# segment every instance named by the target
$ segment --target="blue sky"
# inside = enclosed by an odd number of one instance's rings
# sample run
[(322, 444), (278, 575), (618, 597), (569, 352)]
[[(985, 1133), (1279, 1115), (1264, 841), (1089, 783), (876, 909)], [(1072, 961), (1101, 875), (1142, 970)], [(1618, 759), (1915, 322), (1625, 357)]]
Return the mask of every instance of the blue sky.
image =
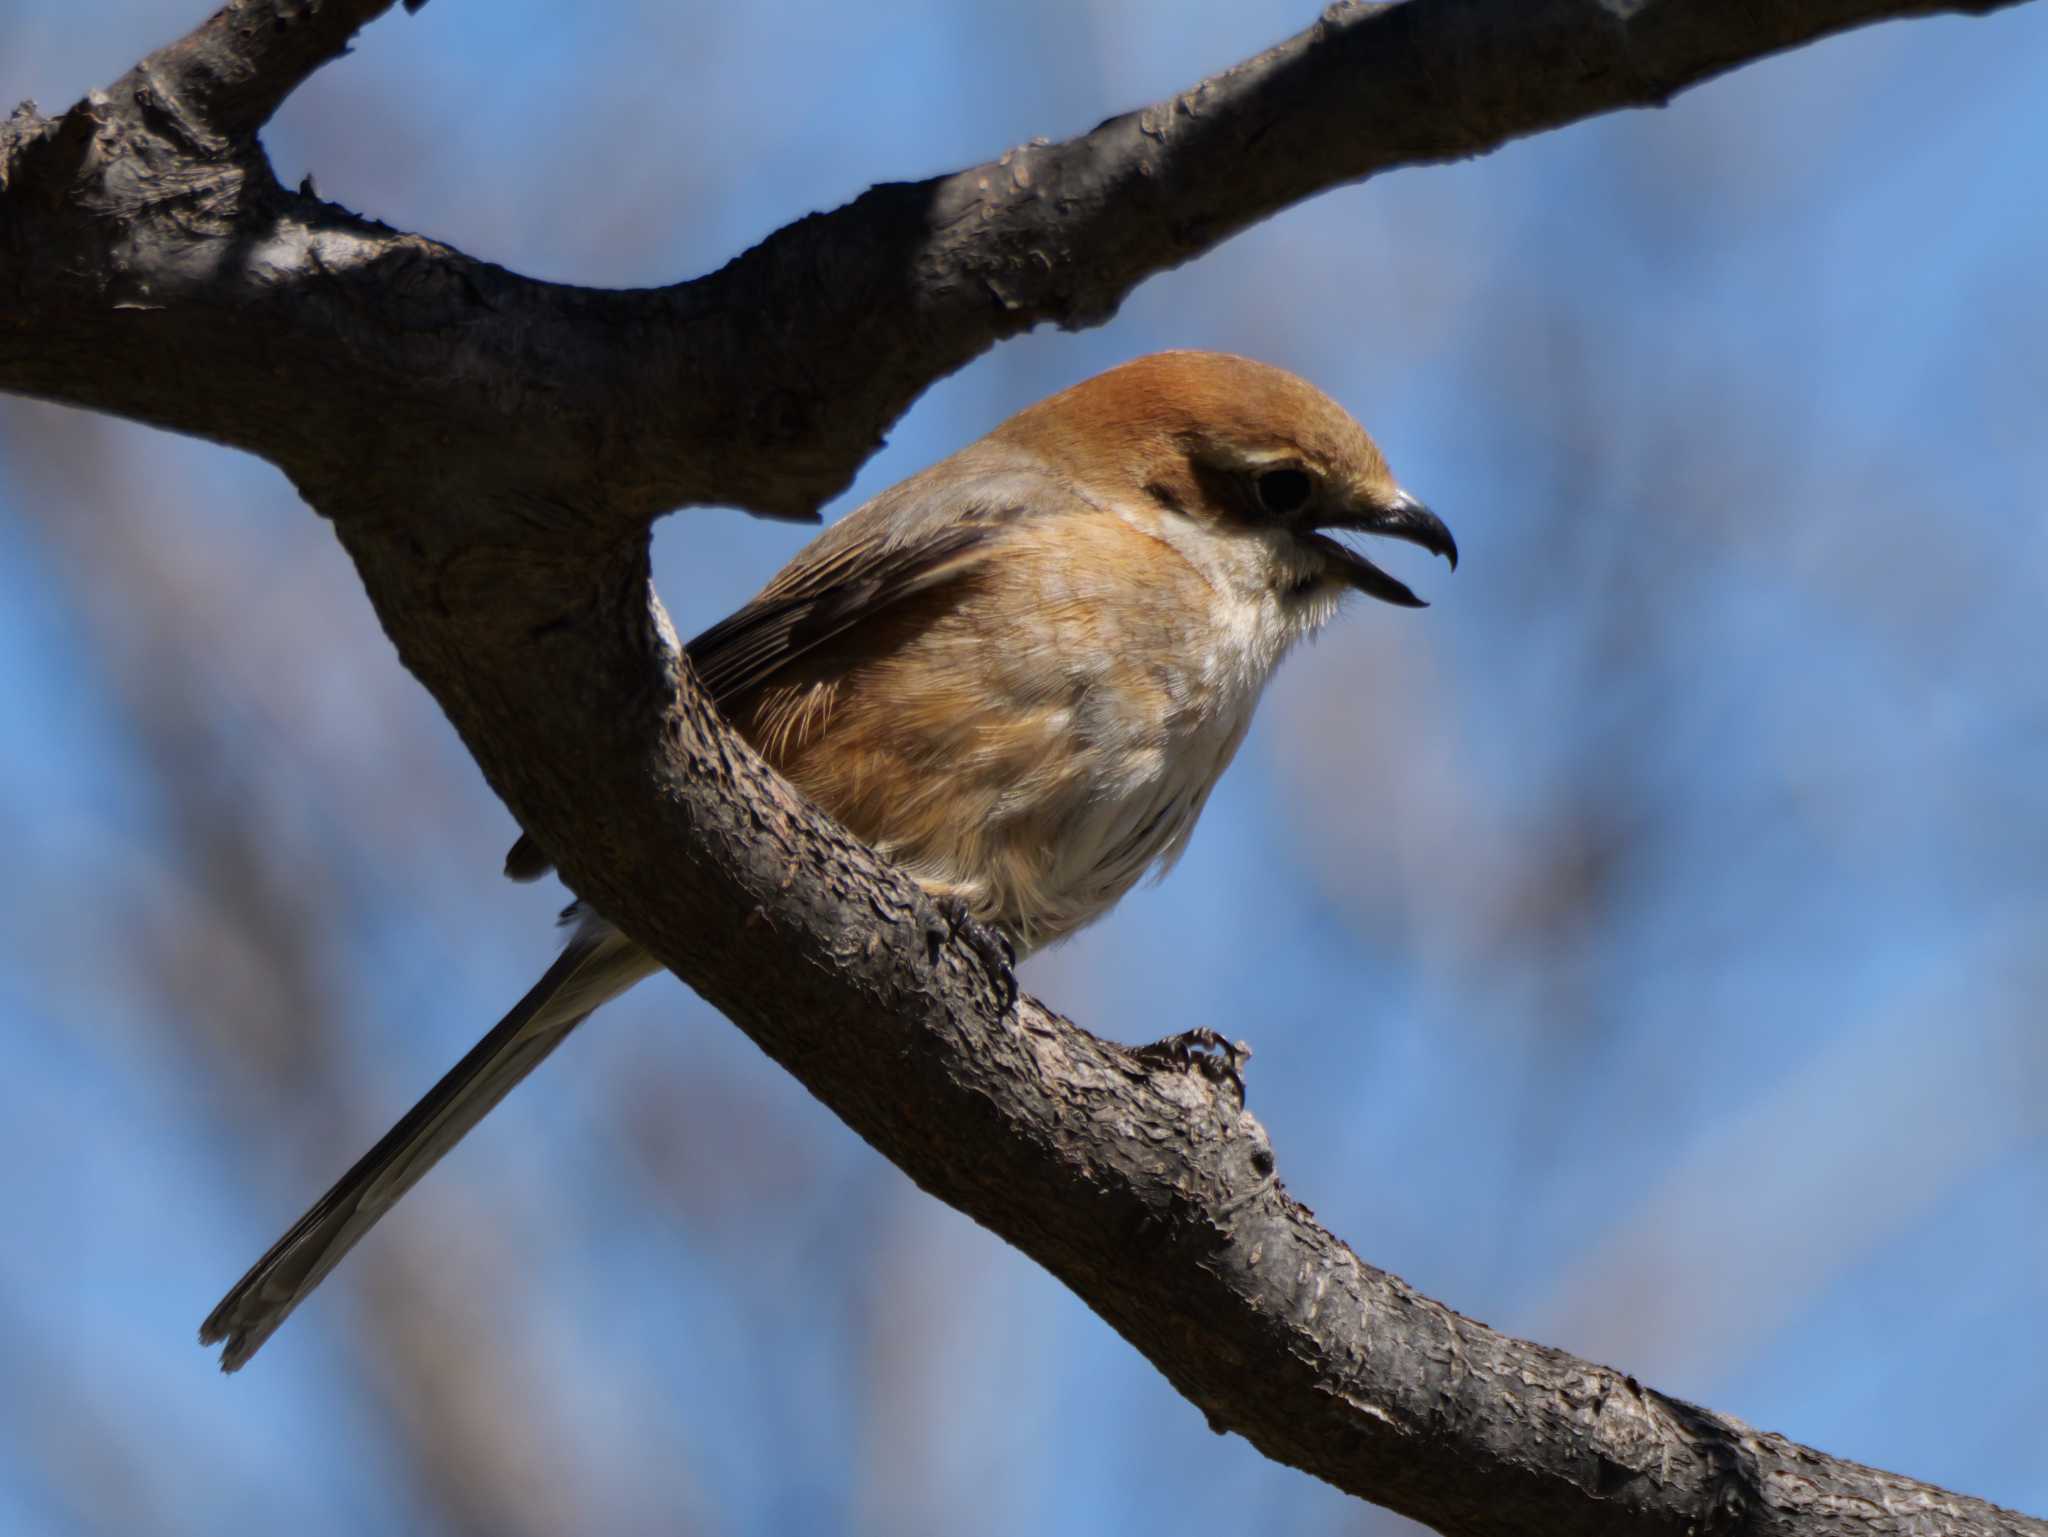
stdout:
[[(1160, 346), (1221, 346), (1294, 368), (1350, 406), (1460, 537), (1461, 570), (1389, 556), (1436, 604), (1422, 615), (1360, 605), (1284, 669), (1179, 869), (1077, 940), (1030, 963), (1025, 985), (1096, 1030), (1134, 1042), (1204, 1023), (1254, 1044), (1250, 1092), (1291, 1188), (1364, 1255), (1456, 1307), (1831, 1451), (2044, 1512), (2048, 1033), (2048, 684), (2041, 625), (2048, 582), (2048, 314), (2043, 300), (2046, 10), (1916, 22), (1829, 41), (1638, 112), (1327, 195), (1140, 289), (1108, 327), (1013, 341), (921, 399), (834, 514), (1072, 380)], [(239, 1530), (873, 1532), (1394, 1531), (1402, 1525), (1221, 1437), (1080, 1304), (1008, 1248), (912, 1189), (678, 983), (660, 978), (604, 1013), (426, 1183), (236, 1380), (219, 1378), (192, 1333), (219, 1293), (546, 965), (560, 892), (497, 879), (514, 827), (381, 636), (339, 547), (272, 469), (227, 451), (49, 407), (0, 401), (0, 813), (16, 870), (0, 935), (0, 1156), (15, 1173), (0, 1196), (0, 1533)], [(1161, 97), (1307, 23), (1311, 8), (1174, 2), (577, 9), (441, 0), (381, 22), (294, 99), (266, 136), (281, 176), (531, 275), (591, 284), (663, 284), (715, 267), (790, 218)], [(0, 89), (56, 109), (198, 19), (201, 7), (0, 0)], [(695, 508), (660, 525), (656, 579), (685, 635), (742, 601), (802, 540), (791, 528)]]

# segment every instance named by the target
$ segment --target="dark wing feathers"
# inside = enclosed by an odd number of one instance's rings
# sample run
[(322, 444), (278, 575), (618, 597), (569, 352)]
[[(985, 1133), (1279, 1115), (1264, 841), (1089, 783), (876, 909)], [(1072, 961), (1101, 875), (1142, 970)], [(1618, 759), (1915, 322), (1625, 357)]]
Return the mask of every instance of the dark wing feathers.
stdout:
[(701, 684), (722, 708), (769, 679), (783, 667), (844, 632), (918, 594), (927, 592), (962, 573), (995, 530), (989, 523), (962, 522), (916, 545), (878, 554), (860, 549), (845, 551), (802, 574), (803, 580), (787, 591), (766, 593), (699, 635), (686, 649)]

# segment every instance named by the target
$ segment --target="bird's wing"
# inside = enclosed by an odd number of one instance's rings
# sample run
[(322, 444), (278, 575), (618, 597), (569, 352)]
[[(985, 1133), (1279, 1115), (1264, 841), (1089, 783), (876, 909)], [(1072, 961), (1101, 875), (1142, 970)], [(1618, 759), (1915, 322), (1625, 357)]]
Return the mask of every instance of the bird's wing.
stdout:
[[(686, 650), (700, 683), (722, 709), (764, 683), (792, 662), (907, 601), (970, 574), (1000, 543), (1004, 532), (1023, 520), (1085, 505), (1071, 489), (1034, 466), (1007, 463), (964, 475), (944, 463), (891, 489), (833, 525), (806, 546), (754, 599), (689, 642)], [(548, 856), (523, 835), (507, 856), (506, 874), (514, 879), (533, 880), (552, 867)]]
[(961, 521), (912, 545), (884, 550), (855, 544), (798, 570), (786, 571), (771, 588), (691, 641), (686, 649), (701, 685), (722, 708), (764, 683), (790, 663), (913, 596), (933, 590), (966, 573), (984, 557), (998, 524), (981, 520)]

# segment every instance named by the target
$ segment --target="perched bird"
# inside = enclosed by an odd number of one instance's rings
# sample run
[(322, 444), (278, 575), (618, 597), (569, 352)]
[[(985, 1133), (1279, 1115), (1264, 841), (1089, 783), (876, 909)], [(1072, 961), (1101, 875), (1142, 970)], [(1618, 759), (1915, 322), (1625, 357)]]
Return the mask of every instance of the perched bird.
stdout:
[[(1333, 533), (1355, 531), (1407, 540), (1457, 563), (1445, 524), (1398, 485), (1372, 441), (1342, 408), (1293, 374), (1238, 357), (1185, 350), (1133, 360), (1026, 409), (960, 452), (881, 494), (814, 539), (756, 598), (687, 646), (697, 678), (754, 748), (836, 820), (909, 871), (973, 937), (1025, 955), (1098, 919), (1146, 872), (1172, 863), (1246, 731), (1263, 686), (1288, 649), (1324, 624), (1353, 590), (1406, 607), (1421, 601)], [(202, 1325), (201, 1343), (224, 1342), (222, 1369), (236, 1370), (404, 1192), (595, 1008), (659, 968), (653, 958), (599, 915), (578, 903), (565, 953), (508, 1015), (246, 1274)], [(548, 856), (524, 836), (508, 855), (507, 874), (530, 880), (549, 869)]]

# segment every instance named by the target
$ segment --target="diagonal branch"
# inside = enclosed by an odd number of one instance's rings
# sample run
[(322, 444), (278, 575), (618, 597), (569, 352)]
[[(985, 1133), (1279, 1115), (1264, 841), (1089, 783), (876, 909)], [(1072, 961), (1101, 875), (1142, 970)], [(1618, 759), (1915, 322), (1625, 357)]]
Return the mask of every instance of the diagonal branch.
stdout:
[(844, 209), (793, 224), (715, 275), (662, 291), (613, 294), (537, 283), (281, 188), (254, 140), (268, 113), (381, 6), (369, 0), (242, 0), (56, 120), (24, 109), (0, 134), (0, 385), (245, 446), (281, 465), (346, 544), (400, 656), (439, 699), (487, 776), (580, 892), (617, 920), (926, 1189), (1000, 1233), (1060, 1276), (1211, 1416), (1279, 1459), (1451, 1532), (2039, 1532), (2048, 1525), (1809, 1451), (1647, 1389), (1618, 1372), (1486, 1330), (1362, 1262), (1284, 1192), (1264, 1130), (1244, 1110), (1237, 1054), (1186, 1041), (1138, 1052), (1107, 1044), (1029, 1000), (1005, 1011), (975, 959), (947, 944), (920, 889), (813, 810), (723, 725), (691, 680), (647, 577), (647, 526), (663, 507), (709, 500), (800, 516), (845, 483), (896, 415), (932, 380), (1030, 324), (1099, 322), (1137, 282), (1314, 191), (1396, 165), (1469, 154), (1589, 113), (1651, 102), (1736, 64), (1862, 22), (1931, 8), (1901, 0), (1812, 0), (1736, 8), (1711, 0), (1421, 0), (1401, 7), (1338, 6), (1303, 35), (1154, 109), (933, 182), (877, 188)]
[[(49, 341), (57, 322), (124, 376), (83, 380), (24, 336), (0, 329), (0, 385), (231, 442), (292, 469), (334, 440), (298, 414), (253, 410), (279, 375), (329, 374), (343, 353), (353, 382), (387, 407), (350, 430), (380, 432), (392, 453), (444, 446), (450, 426), (489, 439), (519, 483), (583, 501), (601, 484), (606, 508), (581, 507), (584, 538), (600, 543), (677, 504), (713, 503), (802, 518), (843, 487), (921, 390), (1002, 339), (1047, 322), (1074, 329), (1106, 320), (1138, 282), (1317, 192), (1395, 167), (1479, 155), (1518, 137), (1619, 108), (1652, 105), (1734, 66), (1865, 23), (1940, 10), (1987, 12), (2018, 0), (1799, 0), (1739, 7), (1702, 0), (1421, 0), (1399, 5), (1337, 3), (1303, 33), (1178, 95), (1060, 144), (1031, 144), (948, 177), (876, 187), (842, 209), (795, 222), (714, 274), (662, 290), (613, 293), (535, 282), (279, 187), (253, 145), (255, 131), (284, 96), (389, 0), (235, 0), (187, 38), (158, 51), (103, 97), (78, 104), (60, 129), (40, 117), (18, 118), (0, 141), (22, 196), (145, 159), (155, 178), (106, 188), (140, 237), (136, 251), (68, 267), (1, 235), (0, 277), (27, 284)], [(211, 160), (182, 153), (178, 126), (232, 148)], [(68, 134), (85, 165), (50, 162), (46, 141)], [(195, 381), (181, 356), (203, 346), (209, 377)]]
[(389, 8), (393, 0), (232, 0), (188, 35), (151, 55), (114, 89), (116, 95), (145, 89), (185, 117), (187, 124), (222, 141), (252, 138), (299, 85), (323, 65), (345, 53), (354, 34)]

